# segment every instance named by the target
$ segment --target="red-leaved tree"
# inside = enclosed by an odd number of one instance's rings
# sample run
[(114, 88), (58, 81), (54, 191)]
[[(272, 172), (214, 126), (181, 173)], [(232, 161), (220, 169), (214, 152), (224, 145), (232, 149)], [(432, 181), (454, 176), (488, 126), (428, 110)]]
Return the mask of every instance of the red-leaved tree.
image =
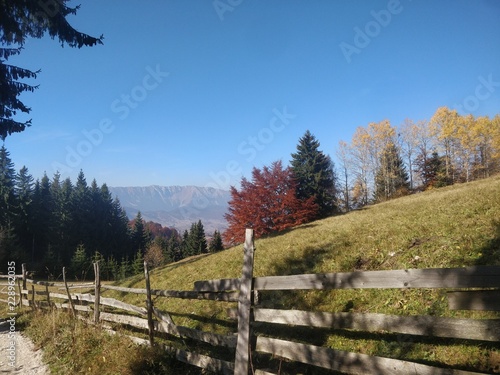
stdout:
[(225, 242), (231, 244), (236, 244), (244, 241), (245, 228), (252, 228), (257, 238), (264, 234), (281, 231), (285, 229), (311, 221), (317, 213), (318, 207), (314, 202), (314, 197), (306, 200), (297, 199), (296, 192), (297, 186), (289, 167), (283, 169), (282, 161), (276, 161), (269, 167), (265, 166), (262, 170), (254, 168), (252, 172), (252, 181), (242, 178), (240, 191), (232, 186), (230, 190), (232, 199), (229, 203), (229, 211), (225, 216), (228, 223), (228, 228), (223, 235)]

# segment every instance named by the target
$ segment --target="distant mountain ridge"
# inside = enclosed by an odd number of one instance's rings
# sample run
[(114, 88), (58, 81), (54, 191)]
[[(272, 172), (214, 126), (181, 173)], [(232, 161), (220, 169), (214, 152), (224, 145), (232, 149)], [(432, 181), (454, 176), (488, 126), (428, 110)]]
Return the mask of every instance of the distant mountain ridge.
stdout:
[(161, 186), (155, 185), (145, 187), (110, 187), (109, 189), (113, 196), (119, 199), (122, 207), (126, 210), (127, 214), (130, 219), (134, 218), (139, 210), (144, 220), (158, 222), (164, 226), (173, 227), (182, 233), (185, 229), (189, 229), (192, 223), (201, 220), (208, 236), (215, 230), (223, 231), (228, 227), (223, 215), (227, 212), (230, 192), (225, 190), (207, 187), (187, 186)]

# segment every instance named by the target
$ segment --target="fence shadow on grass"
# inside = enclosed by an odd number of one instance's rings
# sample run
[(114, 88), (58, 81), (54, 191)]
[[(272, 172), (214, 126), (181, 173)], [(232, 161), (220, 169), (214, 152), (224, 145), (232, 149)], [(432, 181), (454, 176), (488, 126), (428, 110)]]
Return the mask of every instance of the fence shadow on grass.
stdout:
[(494, 219), (492, 222), (493, 228), (494, 226), (495, 232), (494, 237), (489, 240), (486, 245), (482, 248), (481, 253), (482, 255), (476, 260), (476, 265), (500, 265), (500, 219)]

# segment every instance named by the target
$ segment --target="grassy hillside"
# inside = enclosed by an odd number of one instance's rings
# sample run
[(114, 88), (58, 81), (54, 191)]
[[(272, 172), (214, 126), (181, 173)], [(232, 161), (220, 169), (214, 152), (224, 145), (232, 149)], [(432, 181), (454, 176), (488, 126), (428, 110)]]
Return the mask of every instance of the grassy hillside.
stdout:
[[(383, 270), (409, 268), (452, 267), (479, 265), (500, 265), (500, 177), (493, 178), (417, 194), (301, 226), (289, 231), (256, 240), (255, 276), (327, 272), (343, 272), (357, 270)], [(347, 311), (475, 317), (499, 317), (492, 313), (453, 312), (448, 310), (444, 293), (430, 290), (347, 290), (341, 291), (267, 292), (262, 294), (262, 305), (269, 307), (332, 311)], [(301, 341), (370, 354), (424, 361), (428, 363), (445, 364), (488, 372), (500, 367), (500, 345), (486, 344), (472, 346), (455, 340), (439, 340), (419, 342), (406, 341), (387, 336), (349, 334), (336, 332), (298, 332)], [(192, 258), (153, 270), (150, 283), (154, 289), (192, 290), (195, 280), (240, 277), (242, 263), (242, 245), (220, 253)], [(176, 324), (219, 332), (235, 332), (235, 324), (227, 319), (226, 310), (230, 305), (218, 302), (194, 301), (158, 298), (154, 305), (171, 313)], [(105, 296), (112, 296), (139, 305), (144, 305), (144, 297), (106, 291)], [(129, 287), (145, 288), (143, 275), (138, 275), (120, 284)], [(279, 335), (278, 331), (265, 333)]]

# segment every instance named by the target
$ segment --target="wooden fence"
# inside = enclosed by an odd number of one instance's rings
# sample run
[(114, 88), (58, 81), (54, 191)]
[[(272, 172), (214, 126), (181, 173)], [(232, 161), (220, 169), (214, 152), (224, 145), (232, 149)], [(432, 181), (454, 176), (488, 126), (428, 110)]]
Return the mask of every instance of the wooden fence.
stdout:
[[(21, 304), (39, 308), (46, 306), (69, 309), (74, 315), (93, 316), (93, 322), (101, 324), (109, 322), (127, 325), (148, 332), (148, 339), (130, 336), (135, 342), (154, 345), (156, 337), (165, 336), (191, 339), (217, 347), (222, 347), (232, 351), (234, 360), (221, 359), (195, 352), (167, 347), (179, 360), (218, 373), (244, 375), (251, 373), (261, 375), (278, 374), (279, 370), (259, 369), (253, 368), (252, 357), (258, 355), (267, 355), (329, 370), (350, 374), (439, 374), (470, 375), (479, 373), (450, 368), (442, 368), (404, 360), (374, 356), (307, 344), (263, 334), (253, 335), (253, 326), (264, 324), (291, 329), (303, 327), (374, 333), (387, 333), (414, 337), (458, 339), (474, 342), (500, 343), (500, 319), (486, 319), (454, 318), (425, 315), (417, 316), (390, 315), (375, 313), (331, 312), (317, 312), (266, 308), (260, 307), (255, 297), (259, 292), (272, 291), (363, 289), (452, 289), (447, 294), (449, 310), (477, 310), (500, 311), (500, 266), (483, 266), (448, 269), (412, 269), (388, 271), (361, 271), (346, 273), (309, 274), (286, 276), (253, 277), (254, 244), (252, 230), (247, 230), (244, 246), (244, 258), (241, 278), (195, 281), (193, 291), (156, 290), (151, 288), (147, 263), (144, 268), (146, 289), (101, 285), (99, 277), (99, 264), (94, 264), (96, 282), (76, 285), (66, 283), (63, 269), (63, 283), (52, 283), (29, 280), (24, 269), (19, 281)], [(198, 299), (225, 302), (238, 302), (238, 308), (232, 313), (237, 320), (237, 332), (228, 336), (176, 325), (168, 312), (162, 311), (153, 305), (152, 296), (169, 298)], [(115, 299), (100, 296), (102, 289), (146, 295), (145, 307), (135, 306)], [(85, 288), (95, 293), (70, 293), (71, 289)], [(67, 293), (49, 292), (49, 287), (59, 287)], [(46, 286), (46, 291), (36, 291), (34, 285)], [(33, 284), (31, 290), (26, 287), (27, 283)]]

